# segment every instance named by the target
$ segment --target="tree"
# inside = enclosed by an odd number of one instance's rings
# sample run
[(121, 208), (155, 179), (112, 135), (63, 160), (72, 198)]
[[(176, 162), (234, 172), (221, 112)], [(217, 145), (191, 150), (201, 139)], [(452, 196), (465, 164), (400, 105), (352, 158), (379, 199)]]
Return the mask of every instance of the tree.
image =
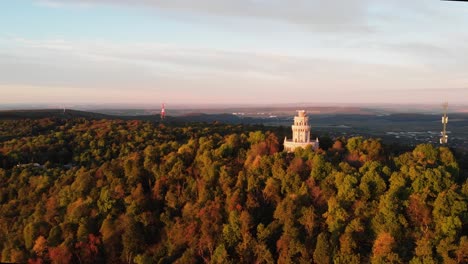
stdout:
[(112, 198), (111, 191), (106, 187), (105, 187), (101, 189), (101, 190), (99, 199), (97, 203), (99, 209), (102, 214), (104, 214), (110, 211), (116, 203), (116, 200)]
[(34, 245), (32, 249), (36, 254), (37, 255), (41, 257), (43, 256), (47, 248), (47, 241), (43, 236), (39, 236), (36, 240)]
[(313, 255), (314, 263), (321, 264), (327, 264), (331, 263), (332, 252), (329, 241), (329, 235), (325, 232), (321, 232), (317, 237), (317, 241), (315, 249)]
[(215, 250), (212, 258), (211, 259), (210, 263), (217, 264), (226, 263), (230, 263), (229, 258), (228, 252), (226, 250), (223, 244), (220, 244)]
[(229, 214), (229, 220), (228, 224), (224, 224), (223, 227), (223, 238), (226, 243), (228, 247), (234, 247), (238, 244), (241, 239), (240, 221), (239, 217), (239, 213), (236, 211), (231, 211)]
[(153, 261), (152, 257), (146, 254), (140, 254), (134, 257), (134, 263), (139, 264), (152, 264), (153, 262)]
[(385, 181), (383, 176), (387, 176), (383, 171), (389, 168), (383, 168), (380, 162), (374, 161), (367, 161), (358, 171), (363, 175), (360, 180), (359, 188), (362, 192), (365, 199), (377, 200), (380, 195), (384, 194), (387, 188)]
[(342, 232), (349, 217), (349, 215), (346, 210), (342, 207), (340, 203), (335, 197), (331, 197), (328, 202), (328, 211), (323, 215), (326, 219), (325, 221), (328, 226), (328, 231), (337, 238), (338, 234)]
[(438, 156), (438, 150), (433, 147), (432, 144), (420, 144), (414, 149), (412, 153), (419, 163), (423, 164), (427, 164), (431, 165), (435, 164), (436, 161)]
[(323, 180), (331, 173), (332, 169), (332, 168), (331, 164), (326, 162), (325, 157), (322, 155), (317, 154), (313, 157), (311, 165), (312, 169), (311, 168), (310, 176), (315, 180), (319, 182)]
[(418, 194), (412, 194), (410, 197), (409, 201), (409, 205), (407, 209), (407, 212), (414, 225), (421, 228), (426, 232), (432, 220), (431, 210), (430, 209)]
[(457, 193), (454, 189), (450, 189), (439, 194), (434, 202), (433, 214), (436, 227), (436, 233), (440, 239), (446, 237), (453, 239), (455, 238), (457, 234), (460, 234), (462, 226), (462, 220), (460, 217), (468, 212), (468, 207), (466, 198)]
[(111, 262), (119, 262), (120, 253), (122, 252), (121, 228), (112, 217), (108, 216), (102, 223), (101, 227), (99, 231), (102, 236), (102, 242), (105, 252), (107, 260)]
[(395, 245), (395, 239), (391, 234), (386, 232), (381, 232), (377, 237), (374, 243), (372, 251), (372, 256), (371, 263), (400, 263), (401, 261), (398, 255), (393, 252)]
[(434, 257), (434, 246), (433, 244), (434, 242), (429, 233), (427, 234), (426, 234), (418, 240), (416, 241), (415, 254), (415, 255), (411, 261), (413, 263), (435, 263), (437, 262), (435, 258)]
[(25, 247), (30, 250), (33, 246), (33, 242), (35, 239), (37, 235), (37, 225), (34, 224), (34, 223), (30, 223), (26, 225), (23, 232), (24, 238)]
[(460, 242), (458, 248), (456, 252), (457, 260), (458, 263), (468, 263), (468, 237), (466, 236), (462, 236), (460, 240)]
[(51, 263), (56, 264), (63, 264), (70, 263), (72, 258), (72, 254), (66, 245), (62, 244), (61, 246), (49, 248), (49, 257), (51, 261)]
[(76, 248), (78, 252), (79, 262), (82, 263), (92, 263), (101, 262), (102, 260), (103, 259), (99, 259), (99, 250), (101, 243), (100, 238), (92, 234), (89, 234), (87, 240), (85, 241), (80, 241), (75, 244), (75, 248)]
[(210, 259), (212, 256), (216, 247), (218, 239), (218, 234), (222, 233), (221, 226), (222, 221), (221, 208), (221, 203), (217, 200), (212, 201), (208, 201), (198, 214), (201, 223), (200, 228), (200, 238), (197, 246), (199, 254), (202, 258), (206, 259)]
[(61, 239), (62, 234), (62, 230), (61, 230), (60, 226), (54, 226), (50, 231), (48, 236), (47, 241), (50, 246), (55, 247), (61, 243), (62, 241), (62, 237)]
[(311, 206), (309, 207), (303, 207), (301, 210), (301, 218), (299, 218), (299, 223), (304, 226), (304, 227), (306, 231), (309, 236), (312, 236), (316, 222), (316, 216), (314, 210), (315, 209)]
[(136, 222), (132, 217), (127, 217), (126, 221), (126, 225), (124, 229), (122, 236), (122, 242), (123, 248), (122, 257), (127, 263), (131, 263), (134, 257), (140, 253), (144, 247), (145, 243), (144, 238), (145, 237), (140, 223)]

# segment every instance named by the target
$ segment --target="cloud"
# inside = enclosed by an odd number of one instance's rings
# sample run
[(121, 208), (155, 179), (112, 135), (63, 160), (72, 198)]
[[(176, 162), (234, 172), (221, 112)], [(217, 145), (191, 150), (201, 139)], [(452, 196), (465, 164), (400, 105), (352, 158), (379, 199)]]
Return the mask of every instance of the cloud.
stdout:
[(190, 90), (197, 89), (204, 90), (203, 94), (214, 93), (209, 91), (216, 85), (222, 86), (225, 80), (236, 80), (242, 83), (248, 80), (252, 84), (282, 79), (281, 67), (276, 65), (299, 63), (292, 58), (288, 58), (277, 55), (205, 49), (197, 49), (180, 46), (155, 43), (119, 44), (108, 42), (84, 41), (45, 40), (15, 39), (9, 41), (10, 45), (5, 45), (6, 41), (2, 41), (4, 49), (0, 53), (0, 71), (4, 77), (0, 80), (0, 84), (7, 85), (11, 84), (24, 86), (81, 87), (85, 90), (95, 89), (102, 90), (119, 89), (139, 93), (155, 89), (161, 91), (162, 87), (172, 90), (171, 94), (182, 93), (190, 94)]
[(80, 4), (85, 6), (110, 5), (133, 7), (137, 6), (146, 8), (191, 14), (198, 14), (221, 17), (226, 17), (260, 19), (285, 22), (317, 31), (326, 32), (330, 31), (353, 32), (370, 32), (372, 29), (368, 23), (368, 7), (372, 0), (330, 0), (326, 1), (316, 0), (238, 0), (234, 1), (230, 0), (199, 0), (195, 1), (189, 0), (142, 0), (138, 1), (128, 0), (102, 0), (98, 1), (90, 0), (38, 0), (40, 3), (55, 7), (59, 6)]
[[(309, 98), (313, 101), (365, 100), (383, 101), (398, 97), (397, 93), (392, 95), (392, 91), (403, 90), (408, 87), (440, 89), (447, 86), (458, 87), (462, 82), (446, 81), (446, 76), (439, 77), (408, 65), (388, 65), (358, 62), (352, 60), (302, 56), (292, 56), (265, 52), (222, 50), (203, 48), (193, 48), (179, 45), (155, 43), (135, 43), (127, 44), (108, 42), (84, 41), (14, 39), (9, 41), (15, 48), (6, 53), (0, 51), (0, 71), (4, 76), (0, 83), (4, 87), (24, 87), (20, 89), (12, 89), (7, 95), (18, 100), (29, 96), (21, 95), (30, 87), (37, 87), (31, 94), (45, 102), (47, 95), (37, 96), (42, 88), (44, 92), (53, 91), (55, 100), (70, 101), (103, 100), (108, 93), (113, 93), (109, 100), (124, 100), (149, 102), (155, 98), (166, 98), (165, 100), (182, 103), (194, 101), (228, 102), (296, 102)], [(382, 89), (388, 90), (382, 94)]]
[[(348, 76), (366, 76), (371, 73), (382, 75), (397, 71), (403, 72), (415, 66), (402, 59), (395, 62), (381, 62), (375, 59), (367, 59), (364, 55), (371, 56), (398, 56), (394, 54), (379, 54), (379, 50), (368, 50), (364, 51), (352, 48), (341, 50), (337, 48), (324, 49), (319, 52), (303, 55), (290, 55), (254, 50), (246, 51), (193, 47), (188, 45), (153, 43), (117, 43), (109, 41), (84, 41), (50, 40), (12, 39), (10, 44), (15, 47), (15, 52), (9, 53), (0, 53), (3, 58), (3, 64), (16, 64), (20, 63), (43, 64), (51, 66), (61, 65), (65, 68), (81, 67), (85, 71), (91, 68), (101, 68), (109, 71), (121, 67), (128, 69), (130, 74), (139, 71), (150, 74), (176, 76), (182, 76), (189, 79), (233, 77), (266, 80), (279, 80), (308, 79), (312, 76), (337, 73), (344, 74)], [(339, 56), (328, 56), (336, 52)]]
[[(361, 91), (371, 92), (371, 87), (390, 74), (403, 75), (405, 68), (398, 66), (369, 64), (342, 59), (334, 59), (323, 57), (297, 56), (262, 52), (199, 48), (171, 44), (151, 43), (135, 43), (125, 44), (112, 42), (51, 40), (12, 39), (7, 52), (0, 50), (0, 71), (4, 76), (0, 82), (1, 87), (48, 87), (60, 92), (53, 93), (61, 99), (71, 97), (84, 101), (89, 94), (96, 93), (97, 98), (104, 98), (106, 93), (118, 94), (123, 98), (138, 98), (146, 102), (153, 99), (144, 97), (150, 94), (154, 97), (166, 96), (169, 100), (182, 102), (199, 101), (236, 102), (279, 101), (296, 102), (308, 97), (318, 100), (332, 100), (338, 91), (342, 97)], [(21, 95), (27, 88), (9, 90), (10, 98), (25, 98)], [(83, 91), (80, 95), (66, 87), (74, 87), (75, 92), (80, 86)], [(7, 41), (1, 41), (6, 48)], [(41, 93), (36, 90), (33, 94)]]
[[(188, 1), (177, 0), (169, 1), (156, 0), (152, 1), (108, 0), (47, 0), (55, 8), (80, 6), (91, 7), (95, 5), (118, 6), (125, 10), (136, 5), (154, 11), (154, 15), (172, 16), (178, 20), (190, 15), (194, 21), (204, 20), (190, 27), (197, 33), (207, 22), (214, 24), (225, 19), (233, 19), (227, 24), (243, 20), (242, 26), (224, 35), (243, 39), (245, 25), (258, 28), (274, 33), (280, 25), (279, 33), (269, 39), (260, 34), (252, 41), (258, 41), (258, 45), (244, 45), (245, 50), (235, 45), (227, 45), (228, 39), (207, 43), (214, 38), (201, 38), (198, 44), (191, 40), (184, 42), (168, 38), (173, 43), (143, 42), (139, 39), (127, 40), (131, 42), (65, 39), (51, 40), (18, 39), (10, 40), (12, 49), (0, 49), (0, 71), (4, 76), (0, 81), (6, 88), (8, 84), (39, 87), (63, 87), (63, 99), (71, 91), (68, 87), (81, 87), (91, 95), (98, 90), (102, 99), (109, 92), (119, 94), (120, 98), (138, 98), (151, 101), (151, 96), (166, 97), (165, 101), (197, 102), (278, 102), (323, 101), (347, 102), (351, 101), (398, 102), (415, 100), (438, 101), (446, 87), (466, 87), (468, 79), (464, 70), (468, 67), (467, 33), (459, 28), (446, 26), (460, 19), (457, 12), (452, 18), (433, 4), (424, 5), (418, 10), (419, 1), (409, 4), (400, 0), (388, 2), (383, 0), (363, 1), (282, 1), (272, 0), (240, 1), (214, 0)], [(450, 101), (461, 101), (468, 95), (464, 89), (451, 89), (447, 94)], [(294, 34), (283, 34), (281, 30), (291, 29), (290, 24), (307, 30), (296, 30)], [(274, 40), (286, 36), (291, 40), (275, 45)], [(290, 44), (295, 41), (304, 43), (296, 46)], [(173, 34), (185, 34), (183, 30)], [(125, 24), (127, 16), (120, 21)], [(224, 29), (222, 25), (215, 30)]]

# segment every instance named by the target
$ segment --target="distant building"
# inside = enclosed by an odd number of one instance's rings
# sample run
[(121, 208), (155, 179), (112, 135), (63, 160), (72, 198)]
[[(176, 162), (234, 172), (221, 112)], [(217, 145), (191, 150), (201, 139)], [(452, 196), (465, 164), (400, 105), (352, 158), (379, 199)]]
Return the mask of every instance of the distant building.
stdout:
[(165, 119), (166, 115), (165, 104), (163, 103), (161, 108), (161, 112), (160, 119), (163, 120)]
[(298, 147), (304, 148), (311, 145), (313, 149), (319, 149), (319, 141), (317, 137), (314, 141), (310, 141), (310, 127), (308, 123), (308, 118), (307, 114), (305, 110), (297, 110), (298, 115), (294, 117), (294, 123), (292, 126), (292, 131), (293, 135), (291, 140), (288, 140), (285, 136), (284, 145), (284, 150), (288, 152), (292, 152)]

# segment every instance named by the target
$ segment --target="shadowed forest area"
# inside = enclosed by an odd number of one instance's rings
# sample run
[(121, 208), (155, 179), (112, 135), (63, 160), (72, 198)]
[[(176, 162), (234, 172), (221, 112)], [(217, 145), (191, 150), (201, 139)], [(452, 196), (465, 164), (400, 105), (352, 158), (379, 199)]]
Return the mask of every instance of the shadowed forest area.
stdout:
[(290, 129), (257, 125), (233, 125), (214, 123), (175, 125), (141, 121), (44, 118), (44, 119), (0, 120), (0, 261), (5, 262), (56, 263), (378, 263), (468, 263), (468, 208), (467, 153), (424, 143), (411, 149), (398, 145), (384, 145), (379, 139), (358, 137), (323, 138), (319, 151), (298, 148), (294, 153), (283, 152), (281, 142)]

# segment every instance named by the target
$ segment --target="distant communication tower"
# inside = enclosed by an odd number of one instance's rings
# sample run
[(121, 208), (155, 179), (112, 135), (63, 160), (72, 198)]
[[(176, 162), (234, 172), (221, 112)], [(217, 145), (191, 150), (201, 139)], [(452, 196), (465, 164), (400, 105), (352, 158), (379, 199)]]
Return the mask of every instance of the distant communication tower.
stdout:
[(161, 120), (164, 120), (166, 115), (165, 106), (164, 102), (162, 105), (161, 112)]
[(443, 104), (444, 110), (444, 114), (442, 118), (443, 130), (441, 133), (440, 144), (447, 144), (448, 142), (448, 137), (446, 129), (448, 121), (447, 111), (448, 107), (448, 103), (447, 102)]

